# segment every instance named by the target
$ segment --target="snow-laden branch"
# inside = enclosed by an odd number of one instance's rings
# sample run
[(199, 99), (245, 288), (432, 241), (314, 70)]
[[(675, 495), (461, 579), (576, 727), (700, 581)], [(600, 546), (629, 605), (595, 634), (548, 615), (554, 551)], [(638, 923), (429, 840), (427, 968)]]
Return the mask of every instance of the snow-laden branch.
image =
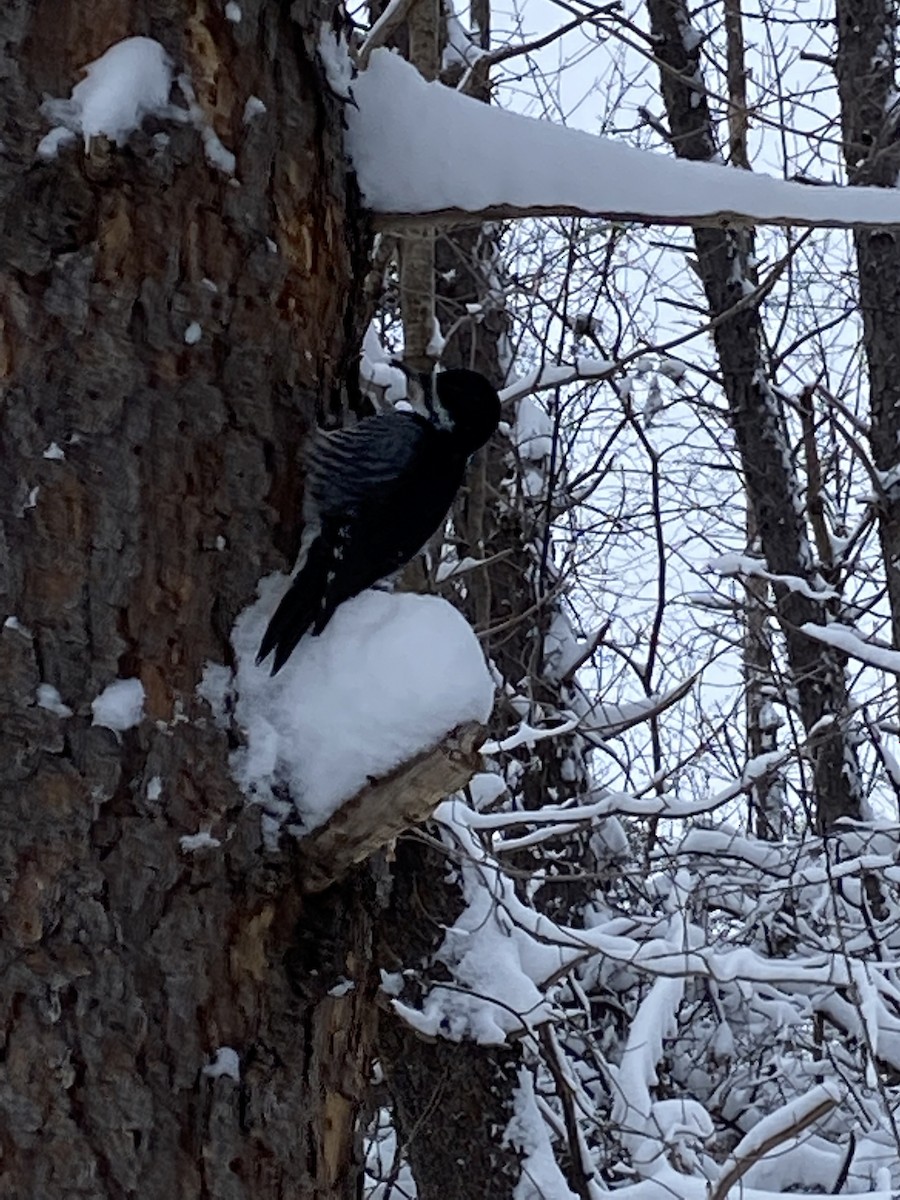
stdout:
[(371, 27), (359, 52), (358, 62), (361, 69), (365, 69), (374, 50), (386, 44), (390, 37), (405, 21), (414, 0), (390, 0), (382, 13)]
[(812, 623), (805, 623), (800, 630), (808, 636), (835, 648), (865, 664), (900, 676), (900, 652), (865, 641), (854, 628), (837, 623), (827, 626), (822, 626)]
[(630, 147), (617, 142), (478, 103), (438, 83), (427, 83), (399, 56), (380, 48), (352, 86), (357, 108), (347, 107), (347, 143), (365, 201), (385, 227), (506, 219), (547, 215), (583, 215), (650, 224), (705, 226), (772, 225), (818, 227), (900, 226), (900, 195), (889, 189), (802, 185), (715, 164), (680, 161)]
[(708, 565), (709, 570), (725, 577), (756, 578), (780, 585), (809, 599), (820, 601), (836, 599), (837, 593), (834, 588), (827, 585), (821, 577), (817, 577), (818, 586), (811, 586), (809, 582), (795, 575), (780, 574), (769, 571), (766, 566), (765, 561), (749, 555), (730, 553), (711, 560)]
[(501, 402), (506, 403), (513, 402), (540, 391), (558, 388), (578, 381), (607, 378), (620, 369), (623, 364), (612, 360), (586, 357), (577, 357), (574, 363), (561, 365), (547, 364), (538, 367), (528, 372), (516, 380), (501, 392)]
[(755, 1162), (789, 1139), (796, 1138), (801, 1132), (833, 1110), (840, 1102), (841, 1096), (835, 1084), (818, 1084), (804, 1095), (793, 1099), (778, 1108), (756, 1124), (740, 1141), (723, 1167), (721, 1174), (710, 1194), (710, 1200), (725, 1200), (731, 1189)]

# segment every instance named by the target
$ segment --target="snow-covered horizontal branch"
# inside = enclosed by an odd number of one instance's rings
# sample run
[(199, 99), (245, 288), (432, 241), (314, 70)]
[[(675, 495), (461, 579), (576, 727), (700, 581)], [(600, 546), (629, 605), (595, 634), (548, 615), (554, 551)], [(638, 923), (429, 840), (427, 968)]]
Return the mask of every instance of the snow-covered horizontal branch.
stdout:
[(623, 222), (699, 226), (774, 225), (816, 227), (900, 226), (900, 194), (894, 189), (803, 185), (716, 164), (681, 161), (614, 141), (478, 103), (441, 84), (424, 82), (414, 67), (386, 49), (378, 49), (353, 84), (354, 107), (347, 108), (347, 144), (365, 201), (384, 227), (508, 219), (549, 215), (585, 215)]

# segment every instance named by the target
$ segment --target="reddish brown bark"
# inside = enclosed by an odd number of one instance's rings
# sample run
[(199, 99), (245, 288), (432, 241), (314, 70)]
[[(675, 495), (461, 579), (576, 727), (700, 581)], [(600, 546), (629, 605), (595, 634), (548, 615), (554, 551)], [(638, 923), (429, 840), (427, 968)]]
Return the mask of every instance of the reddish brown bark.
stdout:
[[(228, 773), (229, 742), (194, 693), (206, 660), (229, 661), (228, 631), (262, 573), (285, 564), (295, 545), (301, 478), (297, 451), (318, 410), (337, 409), (357, 344), (357, 281), (363, 278), (362, 224), (342, 166), (340, 102), (325, 87), (315, 55), (315, 36), (330, 7), (243, 0), (241, 24), (226, 22), (220, 4), (105, 0), (86, 6), (19, 0), (0, 12), (3, 93), (0, 169), (0, 614), (17, 618), (0, 631), (0, 1188), (9, 1197), (335, 1197), (356, 1195), (355, 1112), (365, 1078), (374, 982), (367, 953), (372, 902), (362, 875), (301, 906), (293, 853), (263, 851), (257, 812), (245, 806)], [(98, 139), (38, 162), (34, 150), (49, 125), (38, 113), (44, 95), (67, 96), (83, 65), (132, 33), (156, 37), (191, 80), (209, 123), (238, 160), (234, 180), (207, 162), (197, 128), (153, 118), (121, 148)], [(120, 736), (91, 724), (91, 701), (112, 679), (134, 676), (144, 683), (146, 719)], [(240, 1081), (202, 1071), (225, 1045), (240, 1056)], [(35, 703), (38, 684), (54, 686), (74, 714), (64, 719)], [(178, 837), (208, 828), (222, 846), (185, 855)], [(248, 97), (261, 98), (267, 113), (243, 122)], [(186, 345), (184, 329), (195, 320), (203, 328), (199, 343)], [(339, 997), (326, 995), (343, 978), (357, 985)], [(66, 457), (42, 456), (54, 441)]]

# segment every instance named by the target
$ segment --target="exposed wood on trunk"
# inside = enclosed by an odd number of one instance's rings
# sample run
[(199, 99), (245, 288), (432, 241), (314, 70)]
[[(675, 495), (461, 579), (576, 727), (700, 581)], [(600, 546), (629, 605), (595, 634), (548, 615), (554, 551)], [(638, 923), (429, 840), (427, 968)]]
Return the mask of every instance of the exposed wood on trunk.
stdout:
[[(435, 351), (434, 262), (434, 230), (426, 225), (406, 231), (398, 240), (400, 272), (401, 312), (404, 335), (404, 360), (409, 367), (420, 372), (429, 372), (439, 356)], [(438, 0), (417, 0), (410, 9), (407, 24), (409, 60), (426, 80), (436, 80), (440, 65), (440, 38), (441, 12)]]

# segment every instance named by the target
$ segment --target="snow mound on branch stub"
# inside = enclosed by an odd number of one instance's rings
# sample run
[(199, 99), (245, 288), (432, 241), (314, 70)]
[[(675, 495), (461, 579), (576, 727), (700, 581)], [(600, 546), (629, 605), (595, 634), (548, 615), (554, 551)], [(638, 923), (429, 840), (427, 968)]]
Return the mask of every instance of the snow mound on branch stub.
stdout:
[(72, 140), (79, 132), (87, 143), (93, 136), (104, 135), (119, 145), (126, 143), (131, 133), (139, 128), (145, 116), (169, 114), (169, 97), (173, 76), (172, 62), (162, 45), (153, 39), (144, 37), (131, 37), (113, 45), (99, 58), (85, 67), (86, 77), (74, 87), (68, 99), (47, 99), (42, 106), (42, 113), (58, 125), (38, 145), (38, 157), (54, 157), (60, 145)]
[(288, 796), (306, 834), (323, 823), (373, 777), (380, 777), (442, 741), (453, 728), (468, 721), (485, 721), (492, 709), (494, 686), (477, 639), (465, 619), (445, 600), (431, 596), (369, 590), (340, 606), (320, 636), (305, 636), (278, 675), (270, 676), (270, 660), (257, 667), (255, 658), (266, 626), (287, 580), (278, 574), (261, 582), (259, 600), (238, 617), (232, 636), (237, 659), (234, 716), (247, 742), (232, 758), (232, 771), (245, 794), (275, 812)]

